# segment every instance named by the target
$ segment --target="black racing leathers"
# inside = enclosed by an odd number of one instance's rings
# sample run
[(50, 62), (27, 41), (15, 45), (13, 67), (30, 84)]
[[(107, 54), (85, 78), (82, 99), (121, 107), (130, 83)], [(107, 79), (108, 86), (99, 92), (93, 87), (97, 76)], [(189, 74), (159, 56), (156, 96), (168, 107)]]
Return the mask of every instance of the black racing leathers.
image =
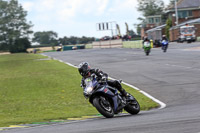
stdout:
[(149, 42), (151, 41), (147, 38), (145, 38), (142, 43), (143, 45), (144, 43), (144, 42), (148, 41)]
[[(117, 88), (120, 93), (124, 96), (127, 96), (127, 92), (123, 89), (119, 81), (117, 80), (107, 80), (107, 84), (112, 87)], [(103, 78), (107, 78), (108, 76), (109, 75), (105, 73), (99, 69), (90, 69), (90, 75), (89, 73), (90, 77), (93, 73), (94, 74), (98, 77), (97, 78), (98, 81), (102, 79)], [(83, 77), (81, 81), (81, 86), (84, 87), (85, 87), (85, 82), (84, 84), (85, 77)]]

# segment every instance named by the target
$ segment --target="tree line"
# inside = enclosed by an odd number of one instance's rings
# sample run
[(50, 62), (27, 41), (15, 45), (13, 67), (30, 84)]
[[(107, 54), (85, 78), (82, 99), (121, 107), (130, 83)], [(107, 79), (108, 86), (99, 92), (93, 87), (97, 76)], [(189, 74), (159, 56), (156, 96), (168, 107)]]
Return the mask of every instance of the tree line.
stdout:
[(29, 34), (33, 33), (33, 31), (31, 29), (32, 25), (31, 22), (27, 22), (25, 18), (27, 16), (27, 12), (22, 9), (24, 8), (20, 5), (19, 4), (17, 0), (13, 0), (7, 1), (0, 0), (0, 51), (9, 51), (13, 53), (18, 52), (26, 52), (26, 49), (32, 46), (29, 40)]
[(86, 44), (91, 42), (95, 40), (95, 38), (93, 37), (84, 37), (86, 36), (78, 37), (72, 36), (68, 37), (64, 36), (63, 38), (58, 38), (58, 34), (56, 32), (52, 31), (44, 31), (42, 32), (35, 32), (32, 41), (39, 44), (41, 46), (56, 46), (61, 44), (64, 45), (82, 44)]

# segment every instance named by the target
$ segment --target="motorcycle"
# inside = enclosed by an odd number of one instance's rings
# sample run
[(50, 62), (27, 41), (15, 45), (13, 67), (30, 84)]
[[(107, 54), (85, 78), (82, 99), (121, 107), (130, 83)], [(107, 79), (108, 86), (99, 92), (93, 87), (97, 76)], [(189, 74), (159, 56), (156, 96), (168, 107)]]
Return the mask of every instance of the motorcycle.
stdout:
[(146, 52), (146, 56), (148, 56), (151, 51), (151, 45), (149, 41), (145, 41), (144, 44), (144, 48), (143, 46), (144, 50), (145, 54)]
[[(113, 114), (117, 114), (123, 111), (123, 109), (127, 111), (129, 113), (133, 115), (138, 114), (140, 110), (140, 106), (137, 100), (130, 94), (129, 95), (129, 99), (127, 100), (119, 93), (118, 93), (117, 89), (112, 87), (108, 85), (106, 81), (97, 81), (96, 77), (95, 76), (91, 76), (91, 77), (85, 79), (85, 83), (86, 87), (82, 88), (84, 89), (84, 95), (86, 99), (89, 99), (89, 101), (97, 110), (97, 111), (105, 117), (107, 118), (111, 118), (115, 115)], [(122, 82), (120, 81), (119, 81), (120, 83)]]
[(164, 40), (160, 43), (162, 44), (162, 48), (163, 52), (166, 52), (168, 47), (168, 41), (166, 40)]

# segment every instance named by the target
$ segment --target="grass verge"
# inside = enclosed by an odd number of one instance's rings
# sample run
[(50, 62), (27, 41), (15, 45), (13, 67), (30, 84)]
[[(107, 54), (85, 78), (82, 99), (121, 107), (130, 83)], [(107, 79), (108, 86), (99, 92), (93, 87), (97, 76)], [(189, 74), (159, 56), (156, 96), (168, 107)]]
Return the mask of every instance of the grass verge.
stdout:
[[(55, 60), (49, 59), (41, 55), (31, 54), (13, 54), (9, 55), (1, 55), (0, 58), (0, 127), (18, 124), (24, 124), (36, 122), (43, 122), (53, 120), (65, 119), (75, 117), (79, 117), (89, 115), (94, 115), (98, 114), (95, 108), (85, 100), (82, 94), (82, 88), (79, 87), (81, 78), (76, 68), (71, 67), (65, 64)], [(147, 110), (158, 106), (156, 103), (130, 87), (124, 86), (125, 89), (136, 97), (140, 104), (142, 110)]]

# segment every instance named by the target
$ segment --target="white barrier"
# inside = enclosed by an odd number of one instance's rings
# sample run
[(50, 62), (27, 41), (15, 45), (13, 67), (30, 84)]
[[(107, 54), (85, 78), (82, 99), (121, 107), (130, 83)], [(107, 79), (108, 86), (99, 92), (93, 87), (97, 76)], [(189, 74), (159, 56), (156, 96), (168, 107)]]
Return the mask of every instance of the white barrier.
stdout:
[(96, 41), (92, 43), (93, 48), (117, 48), (115, 47), (120, 48), (122, 48), (123, 44), (122, 40), (120, 38), (119, 40), (115, 40), (101, 41), (96, 42), (98, 41)]

